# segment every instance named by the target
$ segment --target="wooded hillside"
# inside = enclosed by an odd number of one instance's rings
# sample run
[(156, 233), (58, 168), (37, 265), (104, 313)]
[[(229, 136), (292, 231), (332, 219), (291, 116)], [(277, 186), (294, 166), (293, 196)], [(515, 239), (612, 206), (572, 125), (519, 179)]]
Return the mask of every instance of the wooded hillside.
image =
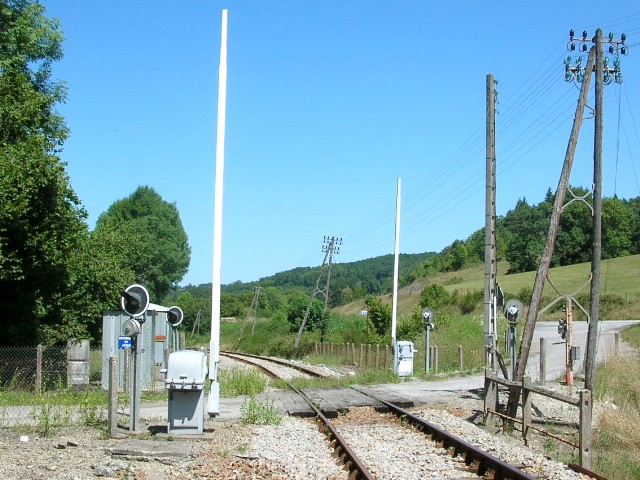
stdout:
[[(500, 274), (506, 286), (514, 284), (509, 293), (521, 297), (525, 304), (545, 243), (554, 196), (549, 190), (544, 200), (536, 205), (531, 205), (524, 199), (519, 200), (513, 209), (497, 219), (497, 252), (501, 267)], [(465, 294), (482, 290), (482, 277), (484, 257), (484, 226), (464, 240), (455, 240), (439, 253), (405, 254), (400, 256), (400, 287), (417, 295), (430, 283), (442, 285), (451, 292), (457, 290)], [(222, 316), (245, 317), (252, 302), (255, 287), (262, 287), (258, 305), (259, 315), (267, 316), (284, 308), (287, 316), (303, 316), (321, 267), (305, 267), (282, 272), (248, 283), (237, 282), (222, 287)], [(348, 305), (342, 312), (359, 310), (367, 297), (390, 294), (393, 280), (393, 255), (388, 255), (360, 261), (333, 265), (328, 305), (332, 308)], [(640, 253), (640, 197), (629, 200), (614, 198), (603, 198), (603, 259), (622, 258)], [(578, 200), (564, 209), (551, 267), (582, 265), (581, 272), (591, 256), (592, 217), (590, 209), (586, 203)], [(210, 317), (210, 285), (183, 287), (173, 296), (190, 305), (185, 311), (196, 308), (201, 309), (203, 317)], [(588, 197), (586, 189), (573, 187), (574, 194)], [(471, 276), (480, 276), (475, 283), (463, 272), (475, 272)], [(522, 278), (530, 279), (530, 284), (522, 284)], [(613, 269), (623, 264), (612, 261)], [(510, 278), (519, 278), (519, 282), (509, 282)], [(529, 275), (514, 275), (530, 271)], [(404, 306), (401, 298), (400, 309)]]

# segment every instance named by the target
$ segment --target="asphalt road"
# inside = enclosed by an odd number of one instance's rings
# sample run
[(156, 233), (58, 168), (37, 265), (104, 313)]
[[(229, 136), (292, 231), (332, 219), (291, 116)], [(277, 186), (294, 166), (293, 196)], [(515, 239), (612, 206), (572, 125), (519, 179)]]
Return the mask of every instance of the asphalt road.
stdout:
[[(558, 322), (538, 322), (536, 326), (525, 372), (533, 381), (539, 381), (541, 372), (540, 363), (540, 339), (545, 338), (545, 346), (546, 362), (545, 375), (546, 381), (552, 381), (559, 378), (564, 379), (566, 368), (566, 343), (558, 332)], [(619, 321), (600, 321), (598, 328), (598, 340), (596, 354), (596, 363), (602, 363), (615, 354), (615, 333), (619, 333), (625, 328), (640, 322), (636, 320), (621, 320)], [(580, 357), (574, 364), (574, 375), (584, 375), (584, 362), (586, 355), (586, 346), (588, 330), (588, 323), (584, 321), (573, 322), (571, 345), (579, 347)], [(621, 341), (620, 346), (621, 350), (625, 348)], [(522, 335), (520, 330), (517, 335)]]

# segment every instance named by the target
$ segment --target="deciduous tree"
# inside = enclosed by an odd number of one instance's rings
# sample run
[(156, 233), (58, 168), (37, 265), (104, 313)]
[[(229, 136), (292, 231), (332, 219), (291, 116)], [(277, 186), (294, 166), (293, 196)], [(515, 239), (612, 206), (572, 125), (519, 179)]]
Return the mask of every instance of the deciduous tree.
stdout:
[(129, 197), (116, 201), (98, 218), (94, 235), (111, 235), (117, 244), (131, 252), (124, 261), (124, 265), (133, 271), (137, 282), (144, 285), (148, 288), (153, 302), (161, 302), (173, 286), (182, 279), (188, 268), (190, 259), (190, 246), (176, 206), (163, 200), (153, 188), (146, 186), (140, 186)]
[(62, 57), (62, 34), (57, 21), (46, 17), (44, 7), (36, 2), (25, 0), (1, 0), (0, 5), (0, 318), (4, 327), (0, 330), (0, 344), (34, 344), (38, 342), (52, 342), (58, 339), (47, 335), (45, 331), (54, 331), (62, 325), (69, 295), (70, 275), (69, 258), (81, 246), (87, 235), (86, 214), (72, 188), (64, 165), (57, 155), (69, 132), (61, 116), (55, 111), (55, 105), (65, 99), (65, 86), (51, 78), (51, 65)]

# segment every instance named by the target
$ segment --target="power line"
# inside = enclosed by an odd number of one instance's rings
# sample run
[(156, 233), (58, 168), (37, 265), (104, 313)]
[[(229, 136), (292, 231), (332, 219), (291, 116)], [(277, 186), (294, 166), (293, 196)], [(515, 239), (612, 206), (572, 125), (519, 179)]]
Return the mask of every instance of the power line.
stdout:
[[(498, 176), (503, 175), (527, 159), (541, 145), (571, 123), (574, 100), (566, 92), (553, 87), (559, 74), (557, 65), (558, 59), (566, 57), (566, 53), (560, 53), (555, 46), (552, 52), (533, 71), (509, 96), (502, 96), (497, 122), (498, 150)], [(482, 151), (483, 145), (482, 128), (480, 127), (456, 147), (451, 155), (437, 157), (429, 161), (428, 175), (418, 182), (415, 190), (408, 190), (403, 207), (404, 228), (402, 233), (405, 237), (418, 234), (432, 222), (448, 215), (480, 193), (482, 189)], [(350, 247), (361, 253), (373, 251), (377, 248), (387, 246), (391, 253), (393, 242), (392, 229), (394, 218), (391, 202), (388, 210), (376, 214), (361, 224), (352, 227), (341, 233), (350, 237)], [(640, 14), (633, 14), (605, 22), (605, 26), (628, 24), (640, 20)], [(605, 144), (607, 151), (615, 152), (616, 146), (607, 140)], [(629, 38), (640, 29), (629, 28)], [(564, 48), (566, 40), (557, 43)], [(550, 96), (554, 90), (558, 93)], [(500, 139), (509, 139), (506, 143)]]

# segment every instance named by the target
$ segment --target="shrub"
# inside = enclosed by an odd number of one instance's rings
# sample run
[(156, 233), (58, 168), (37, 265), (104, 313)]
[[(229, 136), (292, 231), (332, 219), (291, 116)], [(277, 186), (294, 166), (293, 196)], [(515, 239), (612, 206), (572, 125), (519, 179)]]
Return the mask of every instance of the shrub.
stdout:
[(483, 297), (483, 292), (479, 291), (474, 291), (472, 292), (468, 292), (464, 295), (458, 299), (457, 304), (461, 314), (466, 315), (471, 314), (476, 308)]
[(411, 318), (403, 318), (398, 322), (396, 336), (398, 340), (403, 340), (414, 341), (424, 333), (424, 326), (422, 320), (420, 307), (416, 307), (413, 312)]
[(428, 284), (421, 293), (419, 304), (422, 307), (428, 307), (434, 309), (442, 308), (448, 304), (450, 299), (449, 295), (445, 288), (438, 284)]
[(220, 375), (221, 397), (226, 398), (235, 397), (241, 395), (255, 395), (264, 392), (267, 386), (267, 378), (254, 369), (250, 368), (235, 367), (230, 369), (220, 369)]

